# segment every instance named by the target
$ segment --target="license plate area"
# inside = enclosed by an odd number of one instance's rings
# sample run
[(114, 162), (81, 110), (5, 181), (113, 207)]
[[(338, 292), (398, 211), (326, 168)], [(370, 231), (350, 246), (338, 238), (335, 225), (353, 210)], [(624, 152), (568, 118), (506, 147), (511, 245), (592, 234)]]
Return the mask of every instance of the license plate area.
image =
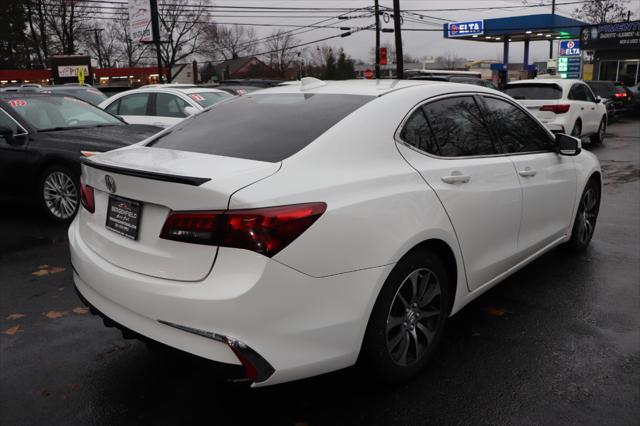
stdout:
[(142, 203), (137, 201), (111, 195), (110, 194), (109, 198), (105, 225), (107, 229), (132, 240), (137, 240), (139, 231), (140, 216)]

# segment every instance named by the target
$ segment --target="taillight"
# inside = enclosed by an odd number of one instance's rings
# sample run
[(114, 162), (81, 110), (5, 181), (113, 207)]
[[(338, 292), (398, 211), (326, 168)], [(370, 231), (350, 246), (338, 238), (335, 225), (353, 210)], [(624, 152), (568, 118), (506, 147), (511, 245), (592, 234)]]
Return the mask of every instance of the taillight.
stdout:
[(565, 113), (569, 111), (571, 105), (567, 104), (551, 104), (549, 105), (544, 105), (540, 107), (540, 111), (548, 111), (553, 112), (557, 114)]
[(626, 98), (627, 96), (627, 94), (625, 93), (616, 93), (613, 95), (617, 98)]
[(169, 214), (161, 232), (160, 238), (191, 243), (246, 249), (271, 257), (275, 255), (298, 237), (312, 225), (326, 210), (326, 203), (308, 203), (255, 209), (203, 212), (173, 212)]
[(81, 176), (80, 183), (80, 187), (81, 203), (85, 209), (91, 213), (94, 213), (95, 211), (94, 188), (90, 186), (85, 184), (83, 179)]

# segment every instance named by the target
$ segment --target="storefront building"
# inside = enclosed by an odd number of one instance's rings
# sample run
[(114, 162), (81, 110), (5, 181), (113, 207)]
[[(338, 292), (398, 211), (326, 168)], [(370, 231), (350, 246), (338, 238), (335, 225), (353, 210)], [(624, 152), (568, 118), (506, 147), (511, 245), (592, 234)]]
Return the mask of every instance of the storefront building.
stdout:
[(588, 52), (586, 57), (591, 58), (591, 64), (585, 64), (584, 71), (585, 79), (589, 79), (587, 73), (592, 72), (592, 80), (607, 80), (621, 82), (629, 86), (637, 84), (640, 80), (640, 21), (625, 22), (585, 26), (581, 28), (581, 35), (582, 49)]

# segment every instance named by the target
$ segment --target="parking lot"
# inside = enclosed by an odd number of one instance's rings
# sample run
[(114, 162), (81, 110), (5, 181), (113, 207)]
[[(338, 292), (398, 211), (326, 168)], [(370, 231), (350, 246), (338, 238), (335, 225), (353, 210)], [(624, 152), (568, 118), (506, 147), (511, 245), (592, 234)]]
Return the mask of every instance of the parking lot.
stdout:
[(168, 351), (149, 351), (141, 341), (123, 339), (119, 331), (106, 327), (81, 304), (74, 291), (65, 228), (45, 221), (32, 204), (2, 200), (0, 258), (0, 424), (184, 424), (200, 422), (210, 424), (587, 424), (633, 425), (640, 417), (640, 123), (637, 118), (625, 118), (609, 127), (605, 145), (594, 149), (604, 168), (605, 184), (599, 220), (593, 242), (586, 253), (576, 256), (559, 249), (551, 251), (472, 303), (452, 319), (435, 360), (416, 380), (396, 388), (372, 383), (355, 368), (296, 382), (259, 389), (242, 389), (225, 384), (221, 368), (194, 356)]

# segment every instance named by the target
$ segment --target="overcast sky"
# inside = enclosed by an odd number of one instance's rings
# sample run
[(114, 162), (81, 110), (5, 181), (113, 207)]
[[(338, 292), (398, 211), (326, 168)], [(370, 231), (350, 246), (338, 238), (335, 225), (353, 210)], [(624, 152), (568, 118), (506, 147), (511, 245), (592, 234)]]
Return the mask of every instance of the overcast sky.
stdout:
[[(415, 9), (427, 9), (492, 7), (492, 10), (474, 10), (418, 12), (427, 15), (457, 21), (465, 21), (544, 13), (551, 13), (551, 6), (539, 7), (502, 9), (500, 8), (545, 3), (551, 3), (551, 0), (399, 0), (402, 10)], [(449, 52), (458, 56), (470, 59), (502, 60), (502, 43), (487, 43), (444, 39), (441, 31), (416, 32), (412, 31), (403, 31), (403, 41), (405, 52), (416, 57), (445, 55)], [(223, 6), (327, 7), (354, 8), (372, 6), (374, 0), (264, 0), (260, 1), (244, 0), (215, 0), (214, 4)], [(369, 61), (370, 52), (375, 42), (373, 31), (362, 31), (348, 37), (329, 40), (324, 43), (334, 46), (341, 46), (354, 58)], [(299, 25), (311, 24), (324, 18), (300, 19), (282, 19), (246, 18), (241, 21), (252, 23), (278, 22)], [(531, 42), (530, 61), (543, 61), (547, 59), (549, 46), (547, 41)], [(297, 36), (303, 42), (315, 40), (340, 33), (340, 29), (318, 29)], [(513, 43), (510, 50), (510, 61), (515, 62), (523, 62), (523, 43)], [(342, 21), (344, 26), (362, 27), (373, 23), (373, 17)], [(570, 17), (576, 5), (566, 5), (556, 7), (556, 13)], [(403, 28), (439, 28), (433, 25), (404, 22)], [(382, 43), (394, 43), (394, 34), (384, 32), (381, 36)], [(632, 0), (632, 11), (636, 16), (640, 16), (640, 0)], [(255, 27), (259, 36), (268, 36), (273, 28)], [(239, 18), (214, 18), (218, 23), (238, 22)], [(392, 7), (392, 0), (380, 0), (380, 6)], [(338, 14), (334, 12), (318, 13), (323, 16)], [(576, 0), (556, 0), (560, 4)], [(382, 26), (392, 28), (392, 22)], [(299, 15), (306, 15), (302, 10)], [(291, 28), (282, 27), (286, 30)]]

